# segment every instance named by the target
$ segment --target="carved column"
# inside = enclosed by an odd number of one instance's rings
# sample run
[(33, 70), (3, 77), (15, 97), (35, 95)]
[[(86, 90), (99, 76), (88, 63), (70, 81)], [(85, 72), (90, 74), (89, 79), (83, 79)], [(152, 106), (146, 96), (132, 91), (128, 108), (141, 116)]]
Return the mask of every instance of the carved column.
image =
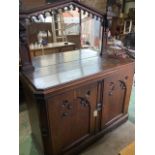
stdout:
[(28, 44), (28, 40), (26, 28), (25, 18), (24, 17), (20, 17), (19, 22), (19, 50), (20, 54), (21, 64), (22, 71), (29, 71), (34, 69), (34, 67), (32, 66), (31, 55), (30, 57), (30, 52)]
[(105, 53), (107, 44), (107, 35), (106, 31), (108, 27), (108, 22), (106, 13), (103, 17), (102, 26), (102, 40), (101, 53), (100, 54), (101, 56)]

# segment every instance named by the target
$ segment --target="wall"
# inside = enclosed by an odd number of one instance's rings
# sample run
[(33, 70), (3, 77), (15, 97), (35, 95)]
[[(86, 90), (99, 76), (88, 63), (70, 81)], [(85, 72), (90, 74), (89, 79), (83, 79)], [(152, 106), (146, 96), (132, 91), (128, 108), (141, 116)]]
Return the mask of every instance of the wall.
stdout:
[[(106, 6), (107, 0), (80, 0), (82, 3), (87, 4), (87, 5), (95, 8), (96, 9), (102, 12), (105, 12), (106, 8)], [(34, 8), (38, 6), (44, 5), (47, 1), (48, 0), (21, 0), (22, 2), (22, 8), (25, 9), (29, 9)], [(92, 5), (93, 3), (93, 6)]]
[(25, 10), (30, 9), (44, 5), (46, 2), (46, 0), (21, 0), (22, 4), (22, 9)]
[(106, 10), (106, 8), (107, 0), (80, 0), (80, 2), (81, 2), (88, 5), (88, 6), (93, 7), (98, 10), (102, 12), (103, 14)]

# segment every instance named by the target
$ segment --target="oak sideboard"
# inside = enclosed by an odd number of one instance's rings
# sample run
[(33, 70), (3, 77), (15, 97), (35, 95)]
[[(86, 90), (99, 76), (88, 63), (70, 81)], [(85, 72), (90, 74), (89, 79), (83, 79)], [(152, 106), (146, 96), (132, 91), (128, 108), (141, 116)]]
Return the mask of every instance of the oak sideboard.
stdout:
[(20, 73), (20, 78), (22, 82), (26, 96), (30, 121), (32, 129), (32, 134), (40, 152), (45, 155), (75, 155), (92, 143), (104, 135), (124, 122), (128, 119), (128, 108), (132, 86), (134, 71), (134, 62), (131, 58), (121, 59), (108, 58), (107, 56), (101, 57), (98, 52), (91, 49), (79, 49), (79, 50), (57, 53), (36, 57), (31, 60), (35, 69), (32, 71), (24, 72)]

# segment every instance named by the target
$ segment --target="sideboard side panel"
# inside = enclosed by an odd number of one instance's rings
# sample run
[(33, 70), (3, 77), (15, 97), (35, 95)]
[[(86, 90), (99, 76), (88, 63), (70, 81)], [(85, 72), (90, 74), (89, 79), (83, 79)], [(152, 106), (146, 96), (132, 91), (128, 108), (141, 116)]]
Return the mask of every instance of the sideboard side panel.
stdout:
[(28, 110), (29, 117), (31, 128), (32, 133), (32, 137), (36, 145), (37, 149), (43, 153), (44, 152), (44, 148), (43, 146), (41, 133), (40, 126), (39, 110), (39, 108), (32, 91), (27, 85), (28, 84), (23, 83), (24, 91), (26, 102)]

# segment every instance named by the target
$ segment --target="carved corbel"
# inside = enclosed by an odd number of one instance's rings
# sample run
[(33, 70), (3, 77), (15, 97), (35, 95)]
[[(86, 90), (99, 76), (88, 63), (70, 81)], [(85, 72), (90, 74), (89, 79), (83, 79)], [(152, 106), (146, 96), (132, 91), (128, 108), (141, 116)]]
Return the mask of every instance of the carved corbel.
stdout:
[(23, 72), (24, 71), (29, 71), (34, 69), (34, 67), (32, 66), (31, 55), (30, 57), (30, 52), (28, 44), (28, 38), (26, 28), (26, 22), (25, 18), (20, 18), (19, 23), (19, 48), (21, 63)]

